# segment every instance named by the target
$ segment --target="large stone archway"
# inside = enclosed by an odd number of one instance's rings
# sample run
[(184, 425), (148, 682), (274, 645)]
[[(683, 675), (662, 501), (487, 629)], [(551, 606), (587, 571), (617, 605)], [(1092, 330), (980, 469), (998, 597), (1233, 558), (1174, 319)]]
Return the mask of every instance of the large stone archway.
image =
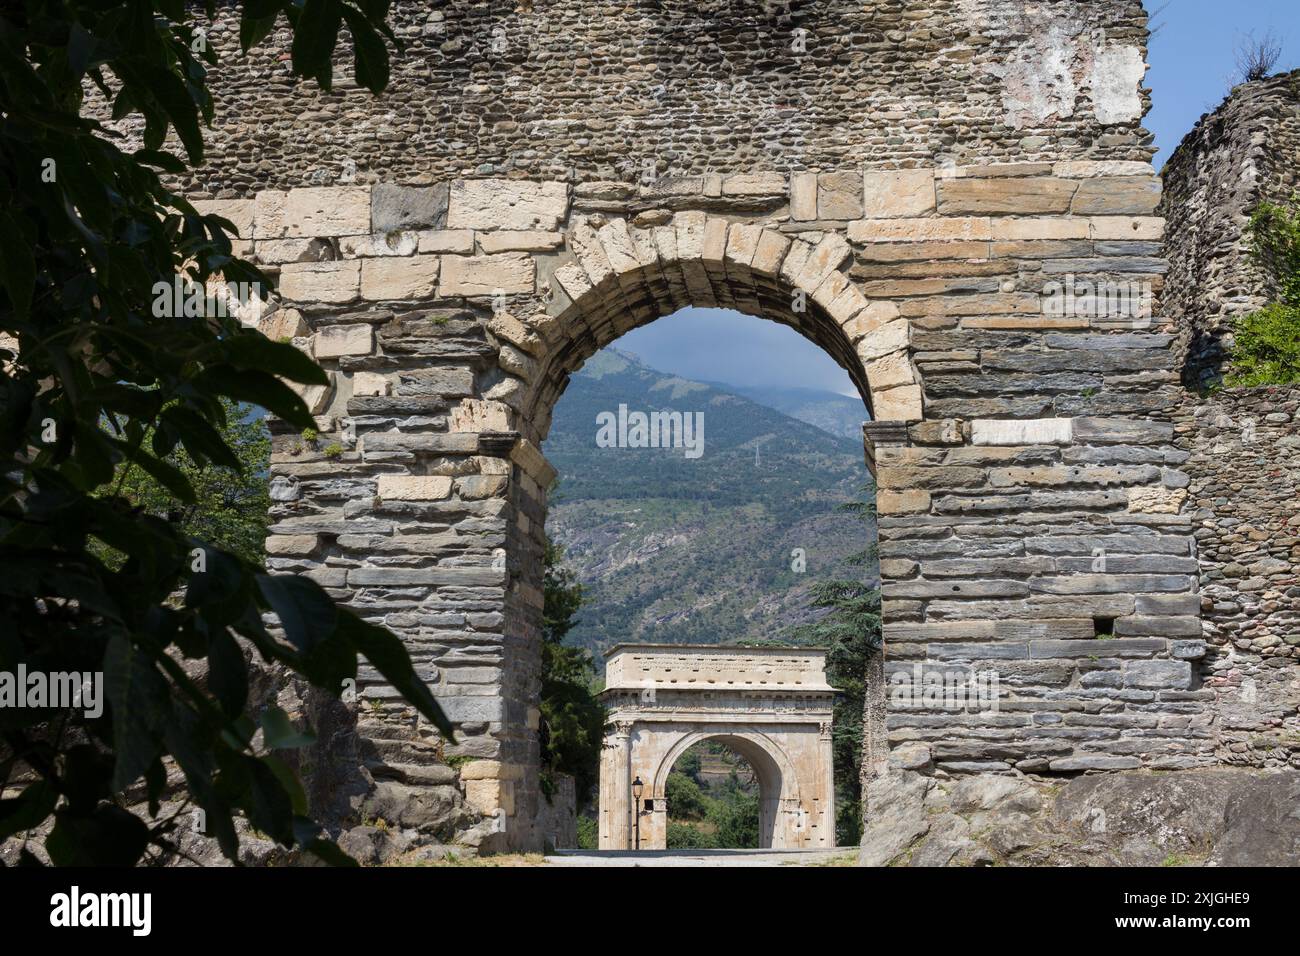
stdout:
[[(267, 109), (266, 87), (286, 82), (275, 46), (240, 60), (232, 21), (209, 34), (229, 56), (211, 166), (181, 185), (238, 226), (245, 251), (278, 276), (280, 300), (262, 328), (299, 344), (330, 372), (331, 384), (304, 395), (318, 417), (317, 438), (274, 436), (271, 566), (310, 574), (340, 600), (398, 632), (459, 729), (454, 747), (419, 725), (373, 671), (362, 672), (360, 717), (375, 778), (411, 787), (453, 787), (481, 822), (470, 836), (492, 846), (537, 847), (541, 536), (552, 469), (541, 454), (553, 406), (571, 370), (622, 332), (686, 305), (723, 305), (795, 326), (847, 369), (873, 411), (864, 448), (877, 481), (887, 661), (873, 686), (891, 691), (887, 742), (900, 761), (956, 773), (1196, 766), (1214, 761), (1213, 694), (1200, 685), (1201, 625), (1185, 454), (1175, 447), (1172, 336), (1163, 316), (1118, 317), (1082, 284), (1129, 283), (1158, 294), (1165, 269), (1142, 86), (1146, 17), (1138, 0), (1052, 3), (1049, 11), (1014, 0), (954, 4), (845, 0), (791, 4), (786, 12), (726, 0), (629, 6), (596, 0), (503, 10), (452, 0), (445, 9), (394, 12), (413, 54), (397, 64), (389, 100), (304, 93), (310, 105), (262, 127), (252, 161), (245, 119)], [(995, 670), (1001, 682), (997, 710), (906, 703), (908, 682)], [(720, 73), (733, 82), (725, 98), (713, 88)]]
[[(1119, 332), (1113, 316), (1053, 315), (1043, 285), (1071, 269), (1157, 280), (1164, 267), (1135, 236), (1158, 236), (1155, 180), (1141, 163), (1076, 162), (782, 176), (772, 173), (583, 189), (521, 180), (458, 180), (449, 186), (312, 188), (260, 194), (246, 207), (254, 256), (279, 268), (283, 307), (262, 322), (269, 335), (292, 338), (331, 371), (331, 386), (308, 393), (322, 437), (277, 436), (273, 464), (276, 519), (268, 545), (272, 566), (308, 572), (341, 599), (399, 632), (459, 727), (463, 793), (500, 845), (536, 846), (541, 575), (546, 490), (555, 474), (541, 452), (552, 409), (572, 370), (623, 332), (686, 305), (723, 305), (790, 324), (839, 360), (862, 390), (877, 420), (865, 427), (866, 453), (877, 482), (888, 662), (876, 686), (917, 683), (931, 670), (949, 679), (997, 670), (1005, 696), (998, 708), (895, 707), (889, 715), (889, 744), (915, 746), (952, 772), (1193, 765), (1212, 759), (1191, 662), (1199, 653), (1195, 565), (1170, 425), (1144, 412), (1148, 383), (1168, 374), (1170, 337), (1142, 321)], [(380, 772), (411, 780), (441, 741), (412, 725), (392, 692), (363, 674), (364, 715)], [(871, 213), (853, 220), (808, 219), (830, 207)], [(868, 728), (869, 741), (884, 743), (883, 728)]]
[[(721, 742), (746, 759), (755, 772), (760, 793), (759, 847), (779, 849), (821, 849), (836, 845), (831, 726), (835, 691), (825, 682), (823, 650), (715, 646), (619, 645), (606, 654), (606, 686), (601, 698), (608, 708), (610, 721), (602, 752), (600, 773), (599, 848), (621, 850), (636, 846), (649, 850), (666, 848), (669, 807), (665, 783), (676, 761), (692, 746), (708, 739)], [(639, 780), (643, 787), (639, 804), (632, 785)]]

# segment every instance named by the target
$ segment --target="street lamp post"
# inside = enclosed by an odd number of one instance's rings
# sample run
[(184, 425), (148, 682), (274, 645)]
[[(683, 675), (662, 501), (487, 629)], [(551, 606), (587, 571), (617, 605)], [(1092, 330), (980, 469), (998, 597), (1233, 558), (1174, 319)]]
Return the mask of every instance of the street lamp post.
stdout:
[(643, 791), (643, 784), (638, 775), (632, 783), (632, 790), (635, 819), (634, 825), (635, 835), (635, 849), (640, 850), (640, 833), (641, 799)]

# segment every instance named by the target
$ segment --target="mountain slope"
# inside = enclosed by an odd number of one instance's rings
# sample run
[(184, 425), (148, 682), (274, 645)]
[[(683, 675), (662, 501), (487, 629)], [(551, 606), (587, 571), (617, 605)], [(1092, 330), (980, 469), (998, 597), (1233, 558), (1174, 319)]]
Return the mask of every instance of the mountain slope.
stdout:
[[(575, 374), (556, 410), (545, 452), (562, 476), (558, 497), (552, 504), (548, 528), (585, 585), (589, 599), (569, 640), (596, 649), (627, 641), (720, 643), (776, 637), (791, 625), (811, 619), (807, 592), (814, 581), (863, 573), (848, 566), (843, 559), (866, 546), (870, 530), (837, 508), (859, 497), (867, 475), (859, 442), (838, 437), (719, 387), (651, 370), (626, 353), (606, 349)], [(683, 448), (598, 447), (598, 415), (618, 412), (621, 404), (630, 411), (702, 413), (704, 443), (701, 457), (688, 459)], [(794, 570), (796, 549), (802, 549), (807, 570)]]
[(729, 390), (798, 420), (812, 425), (833, 435), (846, 438), (860, 445), (862, 438), (862, 424), (868, 417), (865, 407), (860, 398), (820, 390), (794, 387), (744, 386), (717, 385), (720, 389)]

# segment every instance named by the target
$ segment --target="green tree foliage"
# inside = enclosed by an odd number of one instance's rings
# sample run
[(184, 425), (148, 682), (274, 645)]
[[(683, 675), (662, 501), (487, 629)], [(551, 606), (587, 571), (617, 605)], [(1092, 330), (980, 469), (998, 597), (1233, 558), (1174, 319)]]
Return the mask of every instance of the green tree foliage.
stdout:
[(708, 807), (704, 794), (696, 780), (684, 773), (674, 769), (668, 776), (665, 786), (665, 796), (673, 818), (684, 820), (701, 820), (707, 815)]
[(1300, 208), (1293, 204), (1290, 208), (1264, 203), (1253, 214), (1248, 228), (1252, 257), (1266, 273), (1276, 292), (1277, 300), (1264, 308), (1240, 319), (1234, 331), (1234, 345), (1231, 356), (1232, 367), (1225, 383), (1232, 386), (1290, 385), (1300, 383)]
[[(240, 461), (239, 469), (198, 462), (179, 446), (166, 459), (188, 480), (196, 495), (192, 502), (182, 503), (149, 472), (131, 463), (119, 464), (116, 480), (101, 493), (114, 494), (133, 503), (142, 513), (171, 520), (185, 535), (204, 541), (256, 564), (264, 561), (270, 502), (268, 475), (270, 452), (270, 437), (265, 420), (254, 415), (249, 405), (222, 399), (226, 424), (219, 429), (222, 439)], [(117, 555), (119, 563), (127, 556)]]
[(577, 622), (575, 617), (583, 602), (582, 587), (573, 571), (562, 566), (562, 551), (547, 539), (543, 585), (544, 593), (540, 741), (543, 769), (542, 788), (549, 789), (549, 773), (566, 773), (574, 777), (577, 800), (580, 807), (590, 800), (597, 778), (600, 753), (604, 733), (605, 713), (593, 690), (596, 674), (590, 651), (564, 645), (564, 637)]
[[(260, 715), (264, 745), (253, 744), (259, 720), (246, 711), (249, 678), (238, 639), (336, 695), (354, 678), (362, 655), (445, 734), (450, 727), (395, 636), (340, 607), (306, 577), (270, 574), (245, 558), (140, 507), (113, 485), (124, 464), (147, 473), (186, 507), (198, 504), (199, 492), (172, 456), (179, 448), (198, 467), (242, 468), (222, 431), (231, 426), (224, 399), (257, 404), (300, 429), (314, 425), (305, 404), (283, 380), (324, 385), (325, 372), (290, 344), (273, 342), (208, 303), (195, 314), (160, 307), (158, 292), (181, 276), (187, 291), (219, 278), (269, 293), (270, 279), (232, 254), (231, 222), (198, 212), (160, 179), (203, 162), (203, 127), (215, 114), (206, 78), (217, 57), (197, 27), (203, 12), (179, 0), (13, 0), (0, 12), (0, 331), (12, 346), (0, 359), (0, 567), (0, 671), (103, 673), (108, 707), (95, 719), (80, 709), (0, 708), (0, 840), (54, 819), (44, 847), (55, 864), (129, 864), (170, 846), (177, 816), (159, 817), (169, 762), (183, 774), (190, 802), (205, 811), (208, 830), (228, 857), (237, 857), (236, 814), (282, 845), (345, 861), (308, 817), (302, 787), (273, 751), (302, 744), (283, 713), (273, 708)], [(240, 41), (246, 50), (264, 40), (283, 16), (293, 34), (292, 68), (328, 89), (339, 29), (348, 24), (358, 82), (377, 93), (388, 81), (387, 0), (249, 0), (241, 5)], [(117, 119), (137, 122), (143, 148), (128, 152), (124, 140), (82, 114), (84, 87), (98, 88)], [(36, 776), (15, 797), (2, 790), (18, 770)], [(96, 555), (96, 542), (128, 557), (117, 567)], [(283, 634), (267, 632), (262, 613), (275, 612)]]
[[(827, 681), (841, 691), (834, 705), (832, 746), (837, 795), (837, 845), (857, 845), (861, 835), (861, 771), (867, 661), (883, 647), (879, 590), (861, 580), (844, 579), (817, 583), (813, 590), (813, 605), (827, 612), (814, 622), (794, 628), (790, 635), (792, 643), (827, 647)], [(868, 524), (875, 515), (874, 487), (866, 486), (863, 500), (845, 505), (844, 510)], [(876, 549), (874, 544), (849, 558), (852, 565), (859, 567), (875, 566)]]

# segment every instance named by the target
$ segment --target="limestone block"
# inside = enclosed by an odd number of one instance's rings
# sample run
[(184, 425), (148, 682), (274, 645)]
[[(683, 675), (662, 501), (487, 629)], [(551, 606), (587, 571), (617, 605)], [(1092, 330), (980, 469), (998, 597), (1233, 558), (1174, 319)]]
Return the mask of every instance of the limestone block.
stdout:
[(778, 274), (792, 241), (787, 237), (774, 230), (764, 229), (761, 234), (751, 264), (752, 270), (759, 275), (768, 278), (775, 278)]
[(545, 252), (560, 248), (563, 244), (563, 233), (554, 231), (524, 230), (503, 230), (483, 234), (478, 241), (482, 252), (488, 254), (499, 252), (514, 251)]
[(370, 372), (355, 372), (352, 379), (352, 392), (354, 396), (388, 396), (390, 389), (390, 382), (386, 375)]
[(724, 261), (726, 248), (729, 223), (724, 219), (712, 217), (706, 220), (701, 250), (701, 259), (711, 265), (720, 264)]
[(1070, 444), (1073, 439), (1072, 419), (1063, 418), (1047, 419), (1005, 420), (976, 419), (971, 422), (971, 442), (975, 445), (1001, 445)]
[[(846, 327), (855, 317), (865, 310), (871, 308), (871, 304), (853, 281), (846, 280), (845, 286), (825, 308), (828, 315), (838, 324), (842, 327)], [(828, 279), (842, 273), (835, 272)], [(892, 303), (879, 303), (883, 305), (892, 305)]]
[(704, 234), (707, 221), (706, 213), (692, 211), (675, 214), (673, 223), (676, 233), (677, 256), (680, 261), (687, 262), (698, 261), (703, 255)]
[(418, 253), (454, 254), (463, 254), (468, 255), (474, 253), (474, 234), (472, 230), (424, 230), (417, 233), (418, 239)]
[(732, 223), (728, 232), (725, 256), (728, 265), (750, 267), (763, 232), (762, 226), (755, 224)]
[(947, 179), (937, 183), (938, 209), (944, 215), (999, 213), (1027, 215), (1051, 213), (1064, 213), (1070, 210), (1076, 190), (1082, 189), (1078, 181), (1057, 179), (1053, 177), (997, 177), (984, 179), (968, 178)]
[(884, 515), (911, 514), (928, 512), (931, 504), (931, 497), (929, 492), (921, 490), (909, 490), (905, 491), (877, 491), (877, 510), (879, 514)]
[(627, 223), (622, 219), (615, 219), (604, 225), (596, 232), (606, 258), (617, 276), (639, 271), (641, 264), (637, 249), (631, 237)]
[(677, 263), (679, 259), (675, 226), (671, 225), (656, 226), (652, 231), (652, 235), (658, 256), (661, 262), (667, 265)]
[(386, 233), (376, 233), (360, 236), (340, 237), (339, 242), (339, 249), (343, 258), (359, 258), (383, 256), (410, 256), (417, 252), (419, 237), (417, 232), (406, 230), (396, 230)]
[(1001, 241), (1061, 240), (1089, 239), (1091, 235), (1091, 224), (1087, 219), (1064, 217), (1039, 217), (1035, 218), (1000, 218), (992, 220), (993, 239)]
[(906, 352), (901, 351), (892, 353), (867, 364), (866, 368), (869, 384), (874, 394), (879, 390), (890, 389), (897, 386), (915, 384), (915, 374)]
[(1091, 236), (1095, 240), (1162, 241), (1164, 236), (1166, 222), (1163, 218), (1146, 216), (1096, 216), (1090, 218)]
[(233, 252), (237, 255), (245, 255), (251, 252), (253, 247), (255, 204), (252, 199), (235, 199), (233, 200), (194, 200), (192, 204), (196, 211), (204, 215), (215, 215), (229, 220), (235, 229), (235, 235), (231, 237)]
[(793, 284), (798, 288), (811, 291), (816, 289), (829, 273), (837, 269), (851, 257), (852, 251), (847, 241), (838, 233), (830, 233), (823, 237), (810, 252), (802, 267), (793, 278)]
[(578, 260), (594, 287), (614, 278), (616, 274), (608, 259), (596, 230), (584, 219), (578, 219), (571, 224), (568, 235), (570, 244)]
[(790, 198), (791, 218), (796, 221), (811, 221), (817, 219), (818, 215), (817, 201), (818, 173), (801, 172), (792, 174), (790, 188)]
[(785, 194), (787, 188), (785, 178), (782, 174), (774, 172), (763, 172), (763, 173), (731, 175), (725, 178), (722, 184), (722, 195), (727, 196), (773, 196)]
[(843, 330), (853, 343), (857, 344), (863, 337), (885, 324), (899, 317), (900, 313), (899, 307), (893, 301), (872, 301), (862, 310), (842, 325)]
[(1166, 488), (1162, 486), (1129, 488), (1129, 512), (1152, 514), (1179, 514), (1188, 497), (1187, 488)]
[(361, 267), (361, 293), (363, 298), (370, 300), (418, 299), (432, 296), (436, 288), (439, 271), (439, 257), (435, 255), (414, 255), (403, 258), (375, 258), (363, 260)]
[(334, 258), (333, 250), (324, 239), (295, 238), (291, 239), (258, 239), (253, 246), (253, 253), (258, 261), (263, 264), (280, 264), (298, 262), (314, 262), (327, 261)]
[(283, 298), (293, 301), (341, 304), (354, 301), (359, 295), (361, 263), (355, 260), (306, 263), (287, 263), (281, 269), (278, 291)]
[(333, 391), (333, 385), (306, 385), (290, 381), (285, 381), (289, 388), (302, 398), (310, 414), (317, 415), (324, 411), (328, 404)]
[(899, 387), (878, 391), (872, 388), (872, 404), (873, 420), (880, 421), (918, 422), (924, 418), (922, 390), (919, 385), (904, 385)]
[(865, 364), (896, 351), (903, 351), (907, 349), (910, 341), (909, 321), (905, 319), (898, 319), (886, 323), (865, 335), (857, 344), (857, 351), (860, 358)]
[(371, 218), (372, 229), (377, 232), (394, 230), (440, 228), (445, 225), (448, 203), (448, 187), (445, 183), (429, 186), (405, 186), (393, 184), (380, 184), (372, 187)]
[(846, 220), (862, 218), (864, 214), (863, 197), (863, 181), (858, 171), (842, 171), (819, 174), (817, 182), (817, 220)]
[(568, 193), (566, 184), (558, 182), (531, 182), (519, 180), (480, 179), (476, 180), (459, 180), (451, 184), (447, 222), (447, 228), (457, 229), (530, 231), (534, 230), (555, 231), (566, 215), (568, 206)]
[(499, 254), (467, 257), (443, 256), (438, 294), (445, 296), (460, 295), (464, 296), (533, 293), (535, 280), (535, 263), (531, 256), (523, 253), (503, 253)]
[(286, 235), (284, 217), (284, 207), (287, 194), (283, 191), (265, 190), (256, 194), (254, 201), (253, 235), (255, 239), (271, 239), (282, 238)]
[(1087, 160), (1085, 161), (1060, 161), (1055, 164), (1053, 172), (1057, 178), (1090, 178), (1104, 176), (1113, 177), (1136, 176), (1150, 176), (1154, 172), (1151, 163), (1136, 161), (1103, 161)]
[(903, 218), (895, 219), (865, 219), (849, 223), (847, 233), (850, 241), (868, 243), (935, 242), (942, 241), (991, 240), (991, 220), (986, 217), (948, 217), (928, 219)]
[(556, 282), (571, 301), (577, 302), (588, 293), (592, 291), (593, 286), (584, 269), (578, 263), (568, 263), (558, 268), (553, 275)]
[(534, 356), (540, 355), (545, 349), (545, 343), (539, 334), (509, 313), (504, 311), (497, 311), (489, 319), (487, 325), (488, 330), (498, 337), (515, 345)]
[(313, 344), (314, 354), (317, 358), (334, 358), (347, 355), (368, 355), (373, 351), (374, 341), (373, 327), (367, 323), (325, 326), (315, 333)]
[(378, 476), (378, 495), (383, 500), (440, 500), (450, 497), (453, 481), (451, 477), (437, 476), (382, 475)]
[(450, 431), (457, 432), (507, 431), (511, 429), (511, 409), (500, 402), (468, 398), (463, 400), (450, 412)]
[(370, 186), (336, 186), (331, 187), (307, 187), (292, 189), (287, 194), (283, 210), (284, 235), (291, 237), (331, 237), (371, 233), (370, 204)]
[(258, 331), (268, 338), (274, 341), (287, 341), (297, 337), (308, 335), (310, 331), (299, 310), (290, 308), (278, 310), (263, 318), (258, 324)]
[(935, 210), (936, 201), (934, 171), (927, 169), (918, 170), (868, 171), (864, 173), (864, 218), (869, 219), (918, 217)]

